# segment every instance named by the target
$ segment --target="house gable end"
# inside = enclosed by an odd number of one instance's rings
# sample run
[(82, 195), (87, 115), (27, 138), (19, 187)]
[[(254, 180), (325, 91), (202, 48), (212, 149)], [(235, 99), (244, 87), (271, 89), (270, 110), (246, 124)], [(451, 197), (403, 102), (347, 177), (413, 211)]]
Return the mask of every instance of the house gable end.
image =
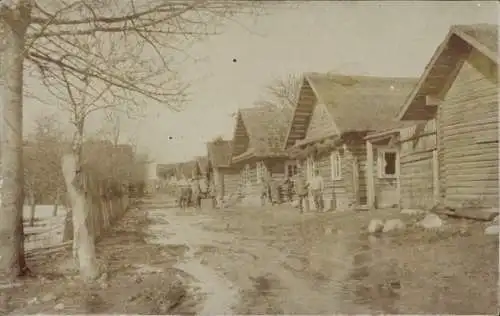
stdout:
[(232, 157), (238, 156), (243, 153), (249, 148), (250, 144), (250, 140), (247, 129), (245, 126), (242, 116), (240, 112), (238, 112), (235, 129), (234, 130), (233, 140), (232, 153)]
[(334, 134), (338, 131), (337, 130), (334, 122), (332, 116), (323, 103), (318, 103), (315, 107), (310, 120), (305, 139), (312, 139), (310, 140), (318, 139), (322, 136)]
[(472, 53), (476, 52), (481, 54), (497, 67), (498, 59), (492, 59), (492, 52), (485, 49), (484, 45), (481, 45), (470, 39), (468, 35), (460, 31), (460, 28), (452, 27), (448, 34), (440, 46), (436, 50), (414, 90), (410, 94), (398, 114), (397, 119), (402, 121), (413, 120), (427, 120), (435, 118), (437, 111), (437, 105), (428, 104), (429, 97), (443, 99), (462, 66)]
[(296, 142), (305, 138), (307, 134), (307, 132), (314, 109), (316, 103), (318, 99), (309, 81), (304, 76), (303, 82), (301, 86), (297, 104), (295, 108), (287, 135), (285, 143), (285, 149), (292, 147)]

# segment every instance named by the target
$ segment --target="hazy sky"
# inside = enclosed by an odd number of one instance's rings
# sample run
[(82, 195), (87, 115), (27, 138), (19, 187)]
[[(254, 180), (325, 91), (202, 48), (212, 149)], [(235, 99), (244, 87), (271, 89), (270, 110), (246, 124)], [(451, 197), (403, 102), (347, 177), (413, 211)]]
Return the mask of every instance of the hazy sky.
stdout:
[[(176, 113), (166, 110), (153, 109), (147, 117), (139, 122), (129, 123), (128, 134), (136, 134), (140, 148), (147, 151), (160, 163), (175, 162), (190, 159), (195, 155), (206, 155), (206, 142), (219, 135), (228, 138), (232, 137), (234, 119), (230, 116), (240, 107), (248, 107), (263, 95), (265, 86), (275, 78), (283, 77), (290, 73), (335, 71), (347, 74), (359, 74), (389, 76), (419, 76), (451, 24), (498, 23), (498, 6), (495, 1), (479, 2), (409, 2), (345, 2), (313, 1), (302, 5), (297, 9), (273, 10), (272, 14), (258, 17), (242, 17), (237, 19), (239, 23), (231, 23), (222, 28), (222, 34), (210, 38), (196, 44), (190, 49), (189, 54), (205, 60), (184, 66), (183, 76), (192, 82), (192, 96), (184, 111)], [(27, 124), (36, 115), (26, 116)]]

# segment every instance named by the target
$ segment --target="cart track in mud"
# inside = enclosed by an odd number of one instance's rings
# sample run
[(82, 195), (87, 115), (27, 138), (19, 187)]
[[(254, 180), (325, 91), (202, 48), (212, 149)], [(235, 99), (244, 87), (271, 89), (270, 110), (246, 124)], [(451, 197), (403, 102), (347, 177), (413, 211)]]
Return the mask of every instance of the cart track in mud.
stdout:
[[(361, 313), (370, 312), (367, 308), (353, 304), (347, 305), (344, 299), (340, 297), (342, 291), (341, 280), (347, 277), (348, 263), (343, 267), (338, 265), (335, 275), (322, 271), (321, 265), (330, 265), (326, 262), (321, 262), (321, 254), (310, 250), (293, 248), (289, 237), (277, 235), (271, 230), (264, 234), (259, 234), (259, 223), (245, 223), (245, 229), (251, 233), (243, 233), (237, 228), (242, 224), (235, 215), (227, 217), (224, 212), (204, 212), (195, 215), (191, 211), (167, 210), (153, 210), (149, 212), (152, 222), (164, 223), (151, 225), (149, 234), (154, 237), (151, 242), (169, 245), (186, 245), (188, 249), (182, 260), (176, 267), (191, 275), (197, 281), (193, 285), (206, 294), (206, 299), (200, 307), (200, 314), (232, 314), (265, 313), (269, 314), (286, 313), (330, 313), (348, 310), (352, 312)], [(306, 243), (302, 243), (306, 248), (312, 246)], [(163, 231), (163, 237), (158, 233)]]

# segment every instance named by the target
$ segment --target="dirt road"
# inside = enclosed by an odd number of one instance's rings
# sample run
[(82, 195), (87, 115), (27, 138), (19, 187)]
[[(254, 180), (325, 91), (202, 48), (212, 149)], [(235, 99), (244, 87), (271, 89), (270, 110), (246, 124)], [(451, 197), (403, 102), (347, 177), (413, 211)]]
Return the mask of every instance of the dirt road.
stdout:
[[(368, 212), (354, 213), (300, 214), (290, 206), (262, 208), (234, 208), (222, 210), (192, 210), (164, 209), (150, 210), (149, 243), (177, 246), (184, 245), (188, 249), (176, 267), (192, 277), (190, 282), (198, 295), (205, 295), (198, 312), (203, 315), (224, 314), (266, 314), (289, 313), (310, 314), (353, 313), (482, 313), (495, 312), (497, 297), (498, 240), (484, 238), (480, 224), (470, 223), (466, 236), (459, 235), (452, 224), (438, 232), (405, 232), (401, 235), (381, 239), (367, 236), (366, 225), (371, 217), (378, 214)], [(397, 211), (384, 211), (382, 216), (391, 217), (400, 215)], [(481, 261), (470, 259), (481, 257)], [(403, 218), (406, 223), (412, 219)]]
[[(102, 278), (91, 284), (82, 282), (72, 264), (71, 251), (62, 249), (55, 253), (33, 259), (29, 263), (37, 276), (20, 281), (19, 286), (0, 290), (0, 314), (37, 314), (41, 313), (96, 314), (194, 314), (207, 315), (230, 314), (331, 314), (336, 313), (359, 314), (387, 313), (394, 314), (497, 314), (498, 256), (499, 242), (497, 236), (484, 236), (485, 223), (447, 219), (442, 228), (431, 231), (424, 230), (413, 224), (419, 219), (395, 210), (379, 210), (367, 212), (340, 212), (300, 214), (291, 207), (246, 208), (238, 207), (222, 210), (178, 210), (164, 197), (156, 196), (131, 209), (97, 244), (97, 257), (103, 272)], [(405, 229), (377, 237), (367, 234), (366, 225), (373, 219), (399, 218), (407, 225)]]
[(153, 223), (149, 229), (150, 243), (169, 245), (186, 245), (188, 249), (183, 259), (176, 267), (193, 276), (202, 293), (208, 294), (200, 313), (206, 315), (235, 313), (239, 314), (314, 313), (368, 313), (374, 311), (365, 306), (353, 302), (349, 297), (344, 283), (353, 271), (353, 252), (345, 242), (336, 242), (338, 235), (343, 233), (337, 229), (311, 225), (309, 219), (319, 214), (300, 214), (290, 208), (254, 209), (241, 208), (223, 210), (183, 211), (173, 209), (150, 210), (149, 215)]

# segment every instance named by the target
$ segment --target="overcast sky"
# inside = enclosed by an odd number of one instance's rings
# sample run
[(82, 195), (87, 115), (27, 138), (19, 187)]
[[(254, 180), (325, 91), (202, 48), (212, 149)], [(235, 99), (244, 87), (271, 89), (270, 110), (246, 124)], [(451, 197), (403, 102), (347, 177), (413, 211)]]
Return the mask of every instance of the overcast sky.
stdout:
[[(385, 76), (419, 76), (438, 45), (443, 39), (451, 24), (497, 23), (499, 11), (495, 1), (477, 2), (421, 2), (413, 1), (395, 2), (346, 2), (312, 1), (293, 10), (274, 10), (271, 14), (258, 17), (242, 17), (222, 28), (222, 33), (194, 45), (188, 53), (204, 61), (183, 65), (183, 76), (192, 83), (192, 95), (184, 111), (177, 113), (166, 110), (152, 109), (144, 120), (126, 123), (128, 136), (135, 136), (142, 151), (146, 151), (159, 163), (177, 162), (190, 159), (195, 155), (206, 155), (206, 142), (219, 135), (228, 138), (232, 137), (234, 119), (230, 116), (240, 107), (249, 107), (262, 96), (265, 86), (275, 78), (283, 77), (290, 73), (334, 71), (345, 74), (359, 74)], [(31, 128), (33, 119), (44, 109), (33, 107), (26, 116), (26, 128)]]

